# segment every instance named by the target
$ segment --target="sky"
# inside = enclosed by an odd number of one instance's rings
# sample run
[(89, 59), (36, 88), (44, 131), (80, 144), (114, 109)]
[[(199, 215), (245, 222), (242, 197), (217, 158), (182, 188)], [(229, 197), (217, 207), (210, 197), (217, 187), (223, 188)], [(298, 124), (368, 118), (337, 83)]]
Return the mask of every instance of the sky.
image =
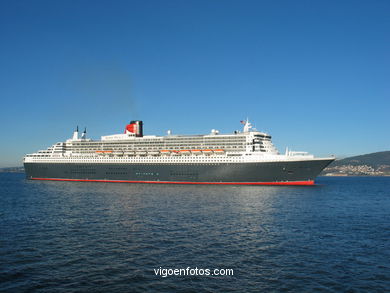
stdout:
[(216, 128), (222, 133), (229, 133), (242, 127), (239, 121), (248, 118), (257, 129), (271, 134), (275, 145), (282, 152), (288, 147), (293, 150), (310, 152), (317, 156), (335, 155), (341, 157), (390, 150), (390, 16), (390, 0), (347, 1), (320, 0), (316, 1), (214, 0), (105, 1), (99, 0), (59, 1), (27, 0), (0, 0), (0, 167), (21, 166), (23, 156), (71, 137), (74, 127), (87, 128), (88, 136), (97, 140), (103, 135), (122, 133), (129, 120), (144, 120), (144, 134), (164, 135), (169, 128), (175, 134), (205, 134)]

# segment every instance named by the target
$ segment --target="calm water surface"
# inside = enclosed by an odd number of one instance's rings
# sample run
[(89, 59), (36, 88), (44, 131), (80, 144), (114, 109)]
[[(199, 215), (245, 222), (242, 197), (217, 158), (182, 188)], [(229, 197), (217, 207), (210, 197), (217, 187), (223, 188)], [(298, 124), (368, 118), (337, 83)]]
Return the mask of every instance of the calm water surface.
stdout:
[[(319, 178), (315, 187), (229, 186), (153, 185), (73, 182), (52, 182), (26, 181), (23, 174), (0, 174), (0, 291), (7, 292), (261, 292), (390, 292), (390, 178)], [(234, 276), (156, 276), (153, 269), (170, 268), (234, 269)]]

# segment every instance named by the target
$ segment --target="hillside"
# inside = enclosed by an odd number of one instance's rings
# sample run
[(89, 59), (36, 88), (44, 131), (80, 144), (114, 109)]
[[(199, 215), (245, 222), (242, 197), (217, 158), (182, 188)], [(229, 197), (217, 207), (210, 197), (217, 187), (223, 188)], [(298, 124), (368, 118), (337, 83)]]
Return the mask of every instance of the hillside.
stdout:
[(346, 176), (350, 175), (352, 176), (356, 175), (383, 176), (390, 176), (390, 151), (385, 151), (383, 152), (379, 152), (368, 154), (350, 157), (341, 160), (337, 160), (324, 170), (321, 175), (330, 176)]

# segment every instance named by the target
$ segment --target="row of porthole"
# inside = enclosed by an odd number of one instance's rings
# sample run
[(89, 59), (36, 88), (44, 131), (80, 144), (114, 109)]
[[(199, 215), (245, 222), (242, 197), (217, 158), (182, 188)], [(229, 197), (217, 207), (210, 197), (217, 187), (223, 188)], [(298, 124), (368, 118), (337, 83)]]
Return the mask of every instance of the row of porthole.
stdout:
[[(126, 161), (124, 162), (133, 161), (154, 161), (158, 162), (169, 161), (179, 161), (177, 162), (186, 161), (193, 161), (197, 162), (212, 161), (228, 161), (237, 160), (235, 161), (242, 159), (241, 157), (230, 157), (226, 158), (214, 157), (210, 160), (211, 159), (202, 158), (198, 159), (192, 158), (178, 159), (180, 158), (171, 159), (167, 160), (169, 159), (162, 158), (164, 159), (144, 158), (131, 159), (125, 158), (111, 158), (107, 159), (101, 158), (95, 158), (91, 159), (87, 158), (73, 159), (74, 160), (70, 159), (67, 158), (62, 160), (58, 160), (58, 158), (53, 159), (55, 160), (62, 161), (76, 161), (80, 160), (91, 161)], [(53, 160), (48, 160), (51, 161)]]
[[(148, 162), (142, 161), (132, 161), (134, 162), (123, 161), (123, 163), (146, 163), (165, 164), (182, 164), (186, 163), (197, 164), (219, 163), (233, 163), (246, 162), (244, 161), (238, 161), (224, 160), (220, 160), (218, 161), (212, 161), (214, 162), (206, 161), (173, 161), (169, 162), (153, 161), (146, 161)], [(111, 162), (93, 161), (69, 161), (65, 162), (57, 161), (40, 161), (43, 163), (91, 163), (109, 163)]]
[(236, 158), (232, 157), (234, 158), (223, 159), (205, 160), (193, 160), (189, 159), (185, 160), (158, 160), (148, 159), (144, 160), (140, 159), (139, 160), (115, 159), (109, 160), (89, 159), (91, 160), (85, 159), (74, 159), (60, 160), (56, 159), (42, 160), (36, 160), (33, 162), (43, 162), (41, 161), (50, 162), (55, 162), (53, 161), (62, 162), (75, 162), (79, 161), (88, 162), (152, 162), (150, 161), (157, 162), (204, 162), (225, 161), (241, 161), (244, 159), (242, 158)]

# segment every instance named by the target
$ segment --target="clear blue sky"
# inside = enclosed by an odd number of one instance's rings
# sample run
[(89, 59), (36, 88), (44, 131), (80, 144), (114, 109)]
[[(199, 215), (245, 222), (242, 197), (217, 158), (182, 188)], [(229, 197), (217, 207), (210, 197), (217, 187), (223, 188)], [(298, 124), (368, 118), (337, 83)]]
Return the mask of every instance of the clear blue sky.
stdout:
[(225, 133), (241, 128), (239, 121), (249, 117), (258, 129), (269, 132), (279, 150), (284, 151), (286, 146), (320, 155), (334, 154), (344, 156), (390, 150), (390, 45), (390, 1), (291, 1), (234, 1), (218, 0), (102, 1), (23, 1), (1, 0), (0, 5), (0, 167), (21, 165), (22, 156), (71, 137), (74, 126), (87, 127), (89, 136), (94, 138), (123, 131), (124, 126), (130, 119), (144, 120), (146, 134), (163, 134), (169, 129), (178, 134), (208, 133), (213, 127)]

